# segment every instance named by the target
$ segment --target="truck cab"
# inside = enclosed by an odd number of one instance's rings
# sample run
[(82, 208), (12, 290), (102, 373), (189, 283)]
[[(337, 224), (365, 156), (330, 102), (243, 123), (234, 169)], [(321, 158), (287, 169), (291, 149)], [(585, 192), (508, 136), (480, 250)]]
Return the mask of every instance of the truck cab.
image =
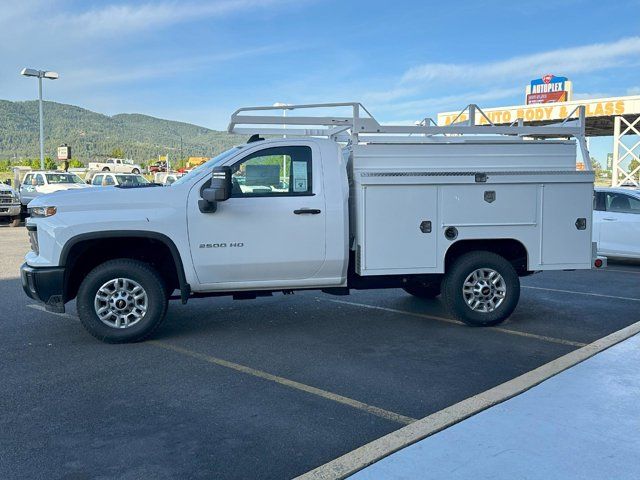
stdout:
[[(423, 299), (441, 295), (453, 316), (473, 326), (496, 325), (510, 316), (519, 301), (519, 277), (543, 270), (586, 269), (606, 263), (595, 255), (591, 236), (593, 173), (576, 171), (577, 146), (585, 153), (583, 122), (544, 127), (462, 125), (449, 127), (379, 125), (373, 118), (360, 118), (361, 104), (352, 103), (353, 117), (287, 117), (286, 138), (263, 139), (258, 134), (271, 134), (283, 120), (280, 116), (245, 115), (245, 108), (233, 114), (229, 132), (252, 134), (248, 142), (221, 153), (164, 188), (96, 188), (91, 194), (62, 192), (37, 199), (30, 206), (33, 214), (27, 225), (32, 247), (21, 270), (25, 294), (44, 303), (49, 310), (61, 312), (73, 298), (82, 324), (92, 335), (106, 342), (140, 341), (150, 336), (164, 318), (169, 297), (186, 302), (191, 298), (226, 295), (241, 299), (309, 289), (345, 296), (352, 289), (398, 288)], [(305, 121), (315, 128), (296, 129)]]

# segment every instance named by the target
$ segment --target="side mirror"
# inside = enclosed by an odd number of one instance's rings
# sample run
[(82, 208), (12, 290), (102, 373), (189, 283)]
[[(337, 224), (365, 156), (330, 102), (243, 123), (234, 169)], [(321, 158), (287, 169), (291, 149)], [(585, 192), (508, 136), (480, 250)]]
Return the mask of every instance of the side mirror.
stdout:
[(201, 193), (202, 200), (199, 201), (199, 208), (202, 213), (214, 213), (217, 209), (217, 202), (225, 201), (230, 197), (232, 189), (231, 168), (227, 166), (217, 167), (213, 168), (211, 183), (209, 187), (202, 190)]
[(12, 184), (12, 180), (10, 179), (6, 179), (4, 183), (9, 186), (13, 185)]
[(226, 201), (231, 195), (232, 188), (231, 167), (225, 166), (220, 167), (214, 167), (212, 174), (211, 189), (215, 189), (216, 193), (215, 201)]

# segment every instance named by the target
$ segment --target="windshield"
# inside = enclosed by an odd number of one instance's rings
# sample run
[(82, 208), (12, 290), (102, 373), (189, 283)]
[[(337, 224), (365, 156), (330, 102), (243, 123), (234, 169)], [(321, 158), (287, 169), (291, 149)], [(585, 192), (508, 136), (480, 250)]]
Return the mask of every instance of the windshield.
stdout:
[(71, 173), (50, 173), (46, 174), (48, 184), (83, 184), (85, 183), (80, 177), (75, 174)]
[(221, 153), (217, 156), (213, 158), (201, 165), (195, 168), (189, 172), (172, 183), (171, 186), (178, 185), (188, 182), (193, 178), (197, 176), (202, 172), (207, 170), (211, 170), (214, 166), (222, 162), (234, 154), (244, 146), (237, 146)]
[(143, 184), (147, 184), (150, 182), (141, 175), (115, 175), (118, 185), (130, 186), (134, 186)]

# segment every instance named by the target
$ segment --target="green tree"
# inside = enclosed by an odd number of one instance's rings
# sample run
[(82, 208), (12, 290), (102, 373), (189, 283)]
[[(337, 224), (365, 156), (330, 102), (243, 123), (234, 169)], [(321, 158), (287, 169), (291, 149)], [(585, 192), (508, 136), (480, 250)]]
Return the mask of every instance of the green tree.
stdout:
[[(629, 164), (628, 171), (630, 173), (632, 172), (639, 167), (640, 167), (640, 163), (637, 159), (633, 158)], [(640, 172), (636, 172), (634, 176), (633, 174), (632, 177), (639, 178), (640, 176)]]
[(73, 158), (69, 161), (69, 167), (72, 168), (82, 168), (86, 166), (79, 160), (74, 158)]
[(44, 165), (46, 170), (56, 170), (58, 167), (57, 163), (50, 157), (45, 157), (45, 160)]
[(121, 148), (117, 147), (115, 148), (113, 148), (110, 154), (110, 157), (115, 158), (124, 158), (125, 156), (124, 152)]
[(600, 176), (602, 172), (602, 168), (599, 162), (593, 157), (591, 157), (591, 160), (592, 168), (594, 171), (596, 177), (598, 177)]

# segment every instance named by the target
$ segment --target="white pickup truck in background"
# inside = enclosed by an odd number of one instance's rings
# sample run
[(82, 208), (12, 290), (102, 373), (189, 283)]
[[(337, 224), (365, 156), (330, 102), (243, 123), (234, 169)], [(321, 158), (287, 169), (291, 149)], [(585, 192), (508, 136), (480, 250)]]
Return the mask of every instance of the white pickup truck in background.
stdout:
[[(177, 288), (183, 303), (194, 297), (229, 295), (239, 299), (312, 289), (338, 295), (348, 295), (351, 289), (400, 288), (417, 297), (431, 298), (441, 294), (453, 316), (473, 326), (495, 325), (507, 318), (517, 306), (520, 293), (519, 277), (545, 270), (582, 269), (605, 266), (606, 259), (596, 257), (592, 237), (593, 171), (576, 171), (577, 145), (583, 158), (589, 159), (584, 136), (584, 107), (572, 113), (579, 118), (548, 126), (523, 126), (521, 121), (509, 126), (477, 125), (475, 118), (483, 113), (474, 105), (468, 106), (467, 120), (448, 126), (382, 126), (359, 103), (286, 106), (288, 117), (269, 114), (280, 107), (257, 107), (238, 110), (232, 115), (229, 132), (252, 135), (249, 142), (222, 153), (164, 188), (113, 188), (71, 193), (61, 192), (35, 200), (27, 227), (32, 247), (20, 272), (26, 295), (43, 302), (48, 310), (64, 312), (65, 304), (75, 298), (80, 321), (91, 334), (106, 342), (138, 341), (148, 337), (165, 317), (168, 299)], [(296, 116), (297, 111), (347, 109), (347, 116)], [(257, 134), (284, 134), (286, 138), (264, 140)]]
[(19, 227), (21, 220), (21, 205), (19, 195), (11, 186), (0, 182), (0, 221), (8, 222), (11, 227)]
[(90, 162), (87, 168), (91, 171), (98, 171), (120, 173), (129, 173), (138, 174), (142, 173), (143, 169), (140, 165), (135, 163), (131, 160), (115, 158), (108, 158), (101, 162)]
[(83, 189), (88, 187), (82, 179), (76, 174), (72, 172), (68, 172), (51, 170), (43, 170), (39, 171), (28, 171), (24, 176), (19, 187), (19, 194), (24, 214), (27, 206), (34, 198), (59, 191)]

